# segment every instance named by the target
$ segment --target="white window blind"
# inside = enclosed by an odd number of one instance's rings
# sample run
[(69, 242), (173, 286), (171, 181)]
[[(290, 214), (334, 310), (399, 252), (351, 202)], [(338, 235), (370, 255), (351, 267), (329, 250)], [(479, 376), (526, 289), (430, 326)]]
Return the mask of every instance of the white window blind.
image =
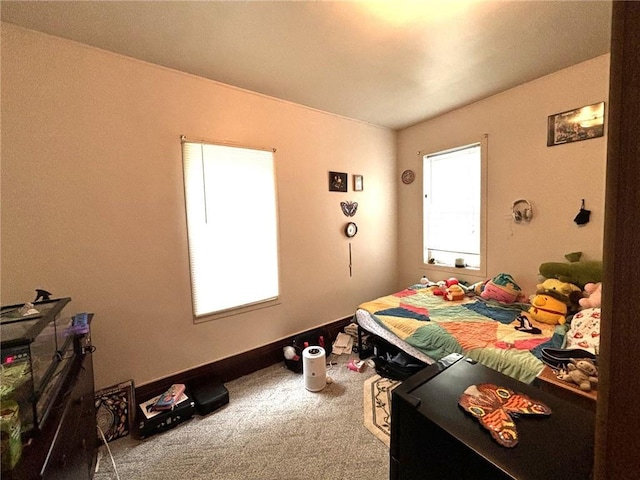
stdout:
[(277, 214), (274, 153), (270, 151), (186, 141), (183, 144), (183, 163), (193, 307), (196, 318), (277, 299), (279, 294)]
[(480, 268), (481, 252), (481, 201), (482, 197), (481, 144), (476, 144), (456, 149), (423, 156), (424, 196), (423, 212), (424, 216), (424, 263), (453, 266), (460, 257), (468, 268)]

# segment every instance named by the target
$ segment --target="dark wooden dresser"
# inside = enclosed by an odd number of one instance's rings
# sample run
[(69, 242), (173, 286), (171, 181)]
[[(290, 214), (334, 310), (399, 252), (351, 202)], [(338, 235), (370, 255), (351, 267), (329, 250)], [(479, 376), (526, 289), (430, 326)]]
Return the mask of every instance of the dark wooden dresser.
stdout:
[(40, 479), (51, 480), (84, 480), (93, 478), (97, 453), (96, 417), (94, 402), (94, 382), (91, 338), (89, 334), (76, 335), (74, 339), (73, 356), (65, 373), (66, 377), (43, 427), (24, 445), (21, 457), (14, 469), (3, 474), (3, 479), (26, 480)]
[[(571, 480), (589, 479), (592, 473), (595, 423), (594, 413), (563, 400), (545, 391), (520, 382), (458, 355), (454, 354), (412, 376), (393, 391), (390, 456), (390, 480), (435, 478), (439, 480), (454, 479), (504, 479)], [(508, 388), (545, 403), (553, 410), (549, 417), (520, 416), (515, 421), (520, 441), (514, 448), (507, 448), (498, 444), (474, 417), (458, 406), (458, 399), (468, 386), (482, 383), (490, 383)]]

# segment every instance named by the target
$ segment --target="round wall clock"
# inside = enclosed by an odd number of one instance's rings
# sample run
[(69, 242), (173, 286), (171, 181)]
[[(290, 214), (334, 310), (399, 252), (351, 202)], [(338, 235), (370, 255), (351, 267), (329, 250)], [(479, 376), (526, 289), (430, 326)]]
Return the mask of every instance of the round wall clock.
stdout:
[(353, 222), (348, 222), (345, 228), (345, 235), (348, 237), (353, 237), (356, 235), (357, 231), (357, 225)]
[(401, 177), (403, 183), (406, 184), (411, 184), (415, 179), (415, 174), (412, 170), (408, 169), (402, 172)]

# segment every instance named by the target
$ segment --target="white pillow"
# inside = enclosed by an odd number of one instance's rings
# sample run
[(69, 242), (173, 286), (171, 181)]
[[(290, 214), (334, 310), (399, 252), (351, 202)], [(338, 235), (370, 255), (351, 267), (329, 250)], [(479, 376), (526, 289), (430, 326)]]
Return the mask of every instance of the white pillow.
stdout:
[(566, 348), (571, 349), (579, 348), (595, 354), (599, 354), (600, 324), (600, 307), (595, 307), (581, 310), (573, 316), (569, 330), (566, 335)]

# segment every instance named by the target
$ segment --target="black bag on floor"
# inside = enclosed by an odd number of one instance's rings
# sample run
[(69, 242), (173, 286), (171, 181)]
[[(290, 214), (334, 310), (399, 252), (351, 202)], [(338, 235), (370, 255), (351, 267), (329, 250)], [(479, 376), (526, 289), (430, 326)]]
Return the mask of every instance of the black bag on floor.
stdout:
[(376, 356), (372, 358), (375, 364), (376, 373), (381, 376), (395, 380), (405, 380), (428, 365), (400, 351), (393, 356), (388, 354), (384, 356)]
[(288, 354), (289, 347), (285, 347), (284, 353), (285, 357), (284, 361), (287, 368), (296, 373), (301, 373), (303, 368), (302, 355), (303, 350), (310, 346), (317, 346), (322, 347), (325, 351), (325, 358), (330, 355), (332, 348), (332, 342), (327, 328), (318, 328), (294, 337), (290, 346), (293, 350), (292, 354)]

